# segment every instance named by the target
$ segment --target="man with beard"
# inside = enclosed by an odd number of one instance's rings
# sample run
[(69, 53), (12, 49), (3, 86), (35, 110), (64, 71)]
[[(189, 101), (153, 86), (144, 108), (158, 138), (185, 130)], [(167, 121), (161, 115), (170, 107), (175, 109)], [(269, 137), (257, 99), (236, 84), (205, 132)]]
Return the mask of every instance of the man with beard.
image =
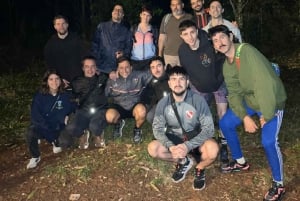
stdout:
[(149, 143), (148, 148), (148, 153), (154, 158), (155, 158), (176, 163), (176, 169), (172, 177), (173, 180), (176, 184), (184, 179), (188, 171), (193, 166), (193, 160), (188, 157), (188, 153), (196, 152), (200, 152), (201, 158), (200, 162), (195, 167), (194, 181), (193, 190), (201, 190), (205, 188), (205, 175), (204, 171), (206, 167), (210, 165), (217, 157), (219, 148), (216, 142), (212, 137), (214, 136), (214, 126), (211, 114), (208, 106), (204, 98), (188, 89), (189, 79), (186, 71), (181, 66), (175, 66), (167, 71), (169, 78), (168, 83), (172, 93), (160, 100), (157, 106), (153, 123), (153, 134), (156, 139)]
[(82, 75), (81, 64), (81, 59), (84, 54), (83, 44), (78, 35), (75, 34), (68, 31), (69, 24), (67, 18), (61, 15), (55, 16), (53, 21), (54, 27), (57, 33), (52, 36), (48, 41), (44, 49), (44, 57), (47, 68), (51, 68), (56, 70), (58, 74), (60, 74), (66, 87), (70, 87), (70, 83), (76, 76)]
[(91, 50), (92, 54), (96, 57), (97, 61), (97, 69), (104, 73), (108, 74), (112, 71), (116, 70), (116, 59), (122, 56), (129, 57), (132, 46), (132, 35), (128, 26), (123, 20), (124, 16), (124, 12), (122, 4), (116, 4), (112, 10), (112, 17), (110, 21), (100, 23), (97, 27), (92, 44)]
[(184, 12), (183, 7), (184, 9), (184, 3), (180, 0), (171, 0), (170, 5), (170, 6), (172, 13), (167, 14), (163, 18), (160, 26), (160, 30), (158, 46), (159, 51), (158, 52), (158, 56), (164, 57), (165, 62), (166, 64), (170, 64), (171, 66), (180, 65), (180, 63), (178, 55), (178, 49), (181, 43), (182, 43), (182, 39), (180, 38), (179, 33), (178, 27), (180, 23), (184, 20), (188, 19), (192, 19), (191, 15)]
[(166, 73), (166, 67), (164, 61), (162, 57), (156, 56), (151, 59), (149, 64), (150, 66), (150, 71), (153, 77), (149, 84), (146, 87), (141, 95), (141, 101), (146, 105), (147, 109), (147, 114), (146, 118), (148, 122), (152, 124), (155, 112), (156, 107), (159, 100), (164, 97), (167, 96), (170, 91), (168, 83), (168, 77)]
[(198, 29), (201, 29), (206, 26), (209, 21), (210, 21), (210, 17), (208, 13), (205, 11), (204, 6), (204, 0), (190, 0), (191, 8), (192, 8), (194, 12), (193, 19), (196, 24)]
[[(196, 24), (190, 20), (186, 20), (179, 24), (180, 35), (184, 42), (181, 45), (179, 49), (179, 57), (182, 65), (185, 69), (189, 75), (191, 84), (190, 85), (191, 89), (200, 95), (204, 97), (208, 104), (210, 105), (214, 97), (215, 100), (218, 118), (221, 119), (225, 113), (227, 108), (227, 90), (224, 82), (224, 78), (222, 72), (222, 67), (225, 57), (223, 54), (216, 53), (211, 43), (208, 39), (208, 35), (205, 31), (196, 28)], [(228, 158), (227, 142), (222, 133), (223, 132), (219, 132), (219, 141), (221, 144), (220, 156), (221, 166), (227, 166), (229, 161)]]
[[(285, 192), (285, 188), (283, 185), (283, 160), (278, 141), (279, 133), (283, 117), (284, 108), (286, 99), (286, 93), (282, 82), (275, 72), (271, 64), (266, 57), (259, 52), (259, 51), (249, 44), (233, 44), (233, 33), (225, 25), (219, 25), (209, 29), (209, 34), (212, 39), (214, 47), (218, 52), (225, 54), (226, 59), (223, 65), (223, 72), (225, 81), (228, 91), (228, 100), (230, 107), (220, 121), (219, 125), (227, 141), (230, 148), (232, 157), (235, 160), (222, 170), (229, 172), (247, 171), (250, 167), (243, 155), (238, 137), (237, 128), (243, 123), (245, 131), (249, 133), (256, 133), (260, 128), (261, 132), (261, 142), (265, 151), (266, 155), (272, 174), (273, 181), (272, 186), (267, 192), (264, 197), (264, 201), (280, 201)], [(251, 117), (256, 114), (259, 118), (259, 122), (257, 122)]]

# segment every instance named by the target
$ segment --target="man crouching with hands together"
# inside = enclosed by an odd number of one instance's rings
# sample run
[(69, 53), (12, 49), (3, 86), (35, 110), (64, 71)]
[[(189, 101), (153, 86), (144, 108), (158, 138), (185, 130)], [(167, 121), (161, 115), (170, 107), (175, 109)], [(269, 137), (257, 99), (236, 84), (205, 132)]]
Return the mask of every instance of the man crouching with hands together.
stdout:
[[(201, 190), (205, 188), (205, 176), (204, 169), (208, 166), (216, 159), (219, 149), (216, 141), (212, 138), (214, 135), (214, 125), (210, 110), (205, 100), (199, 95), (188, 89), (189, 80), (186, 72), (182, 67), (176, 66), (167, 70), (167, 73), (169, 77), (168, 83), (171, 90), (170, 94), (159, 101), (156, 110), (153, 123), (153, 131), (155, 139), (148, 146), (148, 151), (151, 156), (163, 160), (177, 163), (175, 172), (173, 173), (172, 180), (176, 183), (182, 181), (193, 164), (193, 160), (187, 155), (192, 153), (198, 163), (195, 168), (194, 181), (193, 190)], [(199, 155), (201, 158), (199, 161)]]

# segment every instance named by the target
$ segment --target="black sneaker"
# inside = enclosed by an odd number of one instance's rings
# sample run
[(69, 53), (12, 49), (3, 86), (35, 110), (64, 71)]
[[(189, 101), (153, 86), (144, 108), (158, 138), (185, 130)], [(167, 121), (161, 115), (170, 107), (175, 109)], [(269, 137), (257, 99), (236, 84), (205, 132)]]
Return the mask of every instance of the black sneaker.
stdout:
[(205, 187), (205, 172), (206, 171), (202, 170), (195, 168), (194, 182), (193, 189), (196, 190), (203, 190)]
[(142, 130), (139, 128), (134, 128), (134, 129), (133, 133), (134, 131), (133, 141), (134, 143), (138, 143), (142, 142)]
[(193, 163), (192, 159), (191, 159), (188, 157), (186, 157), (186, 162), (185, 164), (181, 164), (177, 163), (175, 172), (173, 173), (172, 178), (173, 182), (177, 183), (183, 180), (184, 180), (185, 177), (187, 173), (190, 169), (192, 167)]
[(285, 193), (285, 187), (278, 183), (274, 181), (273, 180), (272, 186), (265, 195), (263, 201), (278, 201), (282, 200), (283, 197)]
[(125, 120), (123, 119), (121, 119), (119, 123), (115, 124), (114, 130), (113, 131), (113, 135), (114, 139), (121, 137), (122, 137), (122, 130), (125, 125)]
[(246, 161), (245, 164), (240, 164), (235, 160), (230, 163), (227, 164), (229, 165), (222, 167), (221, 166), (221, 171), (224, 173), (235, 172), (246, 171), (250, 169), (250, 166)]

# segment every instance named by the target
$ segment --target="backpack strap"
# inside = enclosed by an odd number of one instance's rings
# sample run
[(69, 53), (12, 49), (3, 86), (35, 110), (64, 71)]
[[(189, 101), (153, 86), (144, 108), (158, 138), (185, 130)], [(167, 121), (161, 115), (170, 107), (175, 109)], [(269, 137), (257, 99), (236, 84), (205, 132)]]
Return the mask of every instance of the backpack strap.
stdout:
[(239, 71), (240, 68), (240, 52), (243, 45), (244, 47), (245, 43), (241, 43), (238, 47), (235, 53), (235, 58), (236, 66)]

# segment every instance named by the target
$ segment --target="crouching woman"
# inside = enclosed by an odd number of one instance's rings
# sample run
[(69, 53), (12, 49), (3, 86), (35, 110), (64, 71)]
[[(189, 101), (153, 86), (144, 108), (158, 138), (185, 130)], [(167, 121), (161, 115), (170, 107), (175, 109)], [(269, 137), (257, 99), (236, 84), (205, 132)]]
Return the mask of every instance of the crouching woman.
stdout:
[(31, 123), (25, 136), (29, 151), (32, 157), (27, 165), (27, 169), (35, 168), (40, 161), (41, 160), (38, 139), (44, 139), (50, 143), (53, 147), (53, 152), (58, 153), (62, 151), (58, 144), (57, 138), (58, 139), (60, 131), (65, 127), (69, 115), (74, 109), (74, 104), (70, 101), (70, 97), (68, 93), (64, 92), (64, 84), (61, 78), (54, 69), (48, 69), (44, 75), (41, 86), (40, 90), (34, 95), (31, 107)]

